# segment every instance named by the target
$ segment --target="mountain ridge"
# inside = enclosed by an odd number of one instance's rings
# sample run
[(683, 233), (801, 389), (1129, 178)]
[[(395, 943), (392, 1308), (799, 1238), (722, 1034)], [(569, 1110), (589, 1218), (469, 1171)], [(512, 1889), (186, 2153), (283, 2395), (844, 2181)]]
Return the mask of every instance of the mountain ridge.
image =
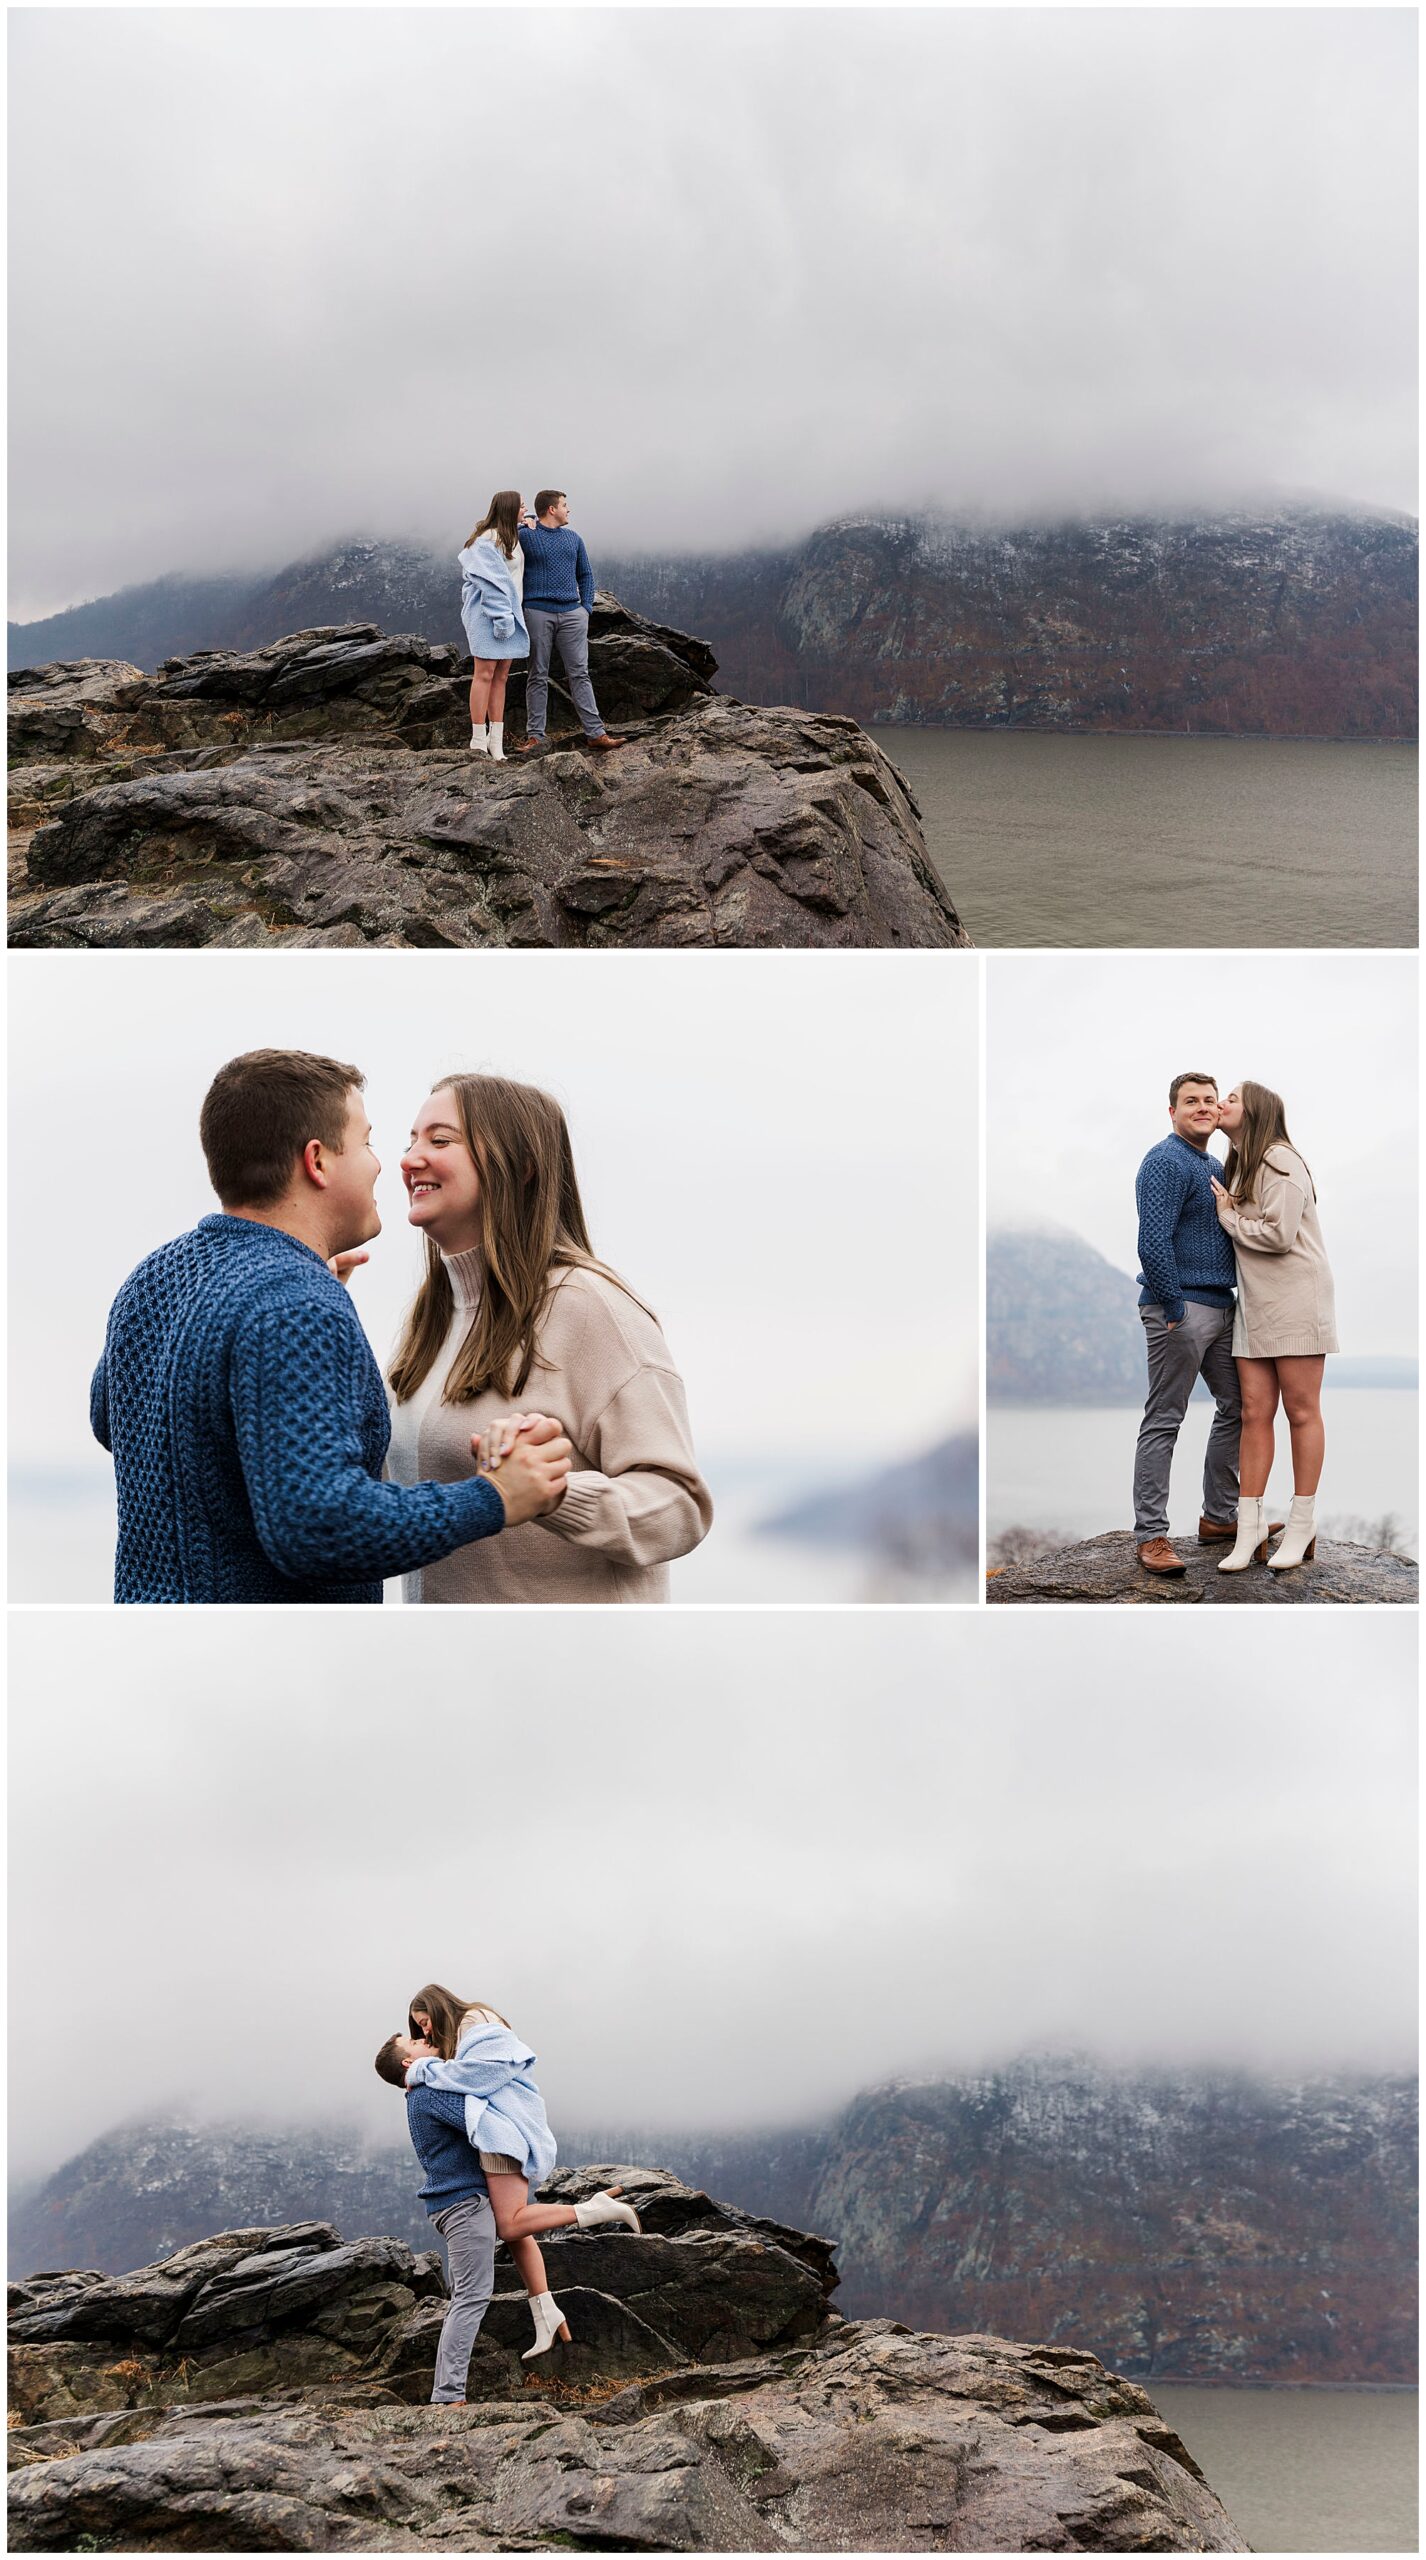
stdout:
[[(1414, 2371), (1413, 2253), (1415, 2082), (1401, 2074), (1350, 2072), (1267, 2075), (1243, 2069), (1116, 2068), (1084, 2059), (1031, 2056), (997, 2069), (896, 2078), (865, 2090), (823, 2124), (703, 2139), (652, 2134), (562, 2141), (566, 2155), (657, 2162), (706, 2192), (737, 2192), (750, 2212), (827, 2235), (839, 2252), (848, 2315), (1031, 2335), (1100, 2355), (1138, 2377), (1276, 2381), (1407, 2382)], [(425, 2245), (410, 2156), (339, 2135), (169, 2127), (123, 2127), (70, 2160), (14, 2216), (13, 2265), (129, 2267), (237, 2221), (316, 2218)]]
[[(638, 611), (706, 634), (720, 662), (722, 688), (751, 702), (839, 712), (865, 723), (1405, 740), (1415, 736), (1416, 529), (1412, 520), (1359, 511), (1280, 507), (1192, 517), (1088, 516), (1007, 525), (938, 512), (850, 511), (783, 549), (677, 555), (600, 553), (599, 577)], [(163, 578), (8, 629), (11, 667), (86, 656), (126, 659), (152, 670), (164, 657), (212, 647), (258, 648), (295, 629), (360, 618), (461, 645), (454, 561), (403, 543), (352, 538), (254, 577)]]

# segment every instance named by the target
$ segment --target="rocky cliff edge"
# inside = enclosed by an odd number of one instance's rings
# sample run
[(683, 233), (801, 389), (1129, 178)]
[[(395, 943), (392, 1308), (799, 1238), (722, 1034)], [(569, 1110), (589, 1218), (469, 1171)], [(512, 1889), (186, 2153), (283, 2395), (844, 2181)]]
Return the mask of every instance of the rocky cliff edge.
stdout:
[(346, 2242), (323, 2222), (223, 2233), (124, 2277), (43, 2273), (11, 2288), (11, 2547), (20, 2550), (722, 2550), (1244, 2551), (1246, 2546), (1182, 2443), (1142, 2391), (1076, 2350), (913, 2332), (892, 2321), (843, 2322), (829, 2305), (837, 2277), (828, 2243), (719, 2203), (661, 2172), (600, 2166), (559, 2173), (549, 2192), (573, 2198), (618, 2178), (641, 2212), (644, 2230), (549, 2235), (550, 2274), (575, 2336), (532, 2369), (519, 2361), (532, 2330), (503, 2254), (463, 2407), (433, 2407), (428, 2398), (445, 2291), (438, 2256), (382, 2237)]
[[(548, 742), (535, 756), (495, 762), (469, 753), (468, 661), (453, 648), (361, 623), (299, 632), (256, 651), (215, 651), (165, 662), (152, 677), (120, 661), (59, 662), (10, 675), (11, 943), (20, 948), (201, 947), (963, 947), (969, 940), (927, 854), (915, 800), (901, 775), (852, 719), (745, 705), (712, 691), (716, 662), (701, 642), (631, 613), (601, 593), (590, 626), (590, 665), (603, 715), (628, 742), (614, 755), (587, 751), (568, 697), (552, 684)], [(507, 745), (524, 739), (524, 671), (516, 666), (507, 706)]]

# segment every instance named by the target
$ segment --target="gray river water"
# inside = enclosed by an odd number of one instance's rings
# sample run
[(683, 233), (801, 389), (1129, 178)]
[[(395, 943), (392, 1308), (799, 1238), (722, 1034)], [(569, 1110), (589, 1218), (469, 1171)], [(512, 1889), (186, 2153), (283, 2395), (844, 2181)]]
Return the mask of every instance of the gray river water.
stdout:
[(1258, 2552), (1414, 2551), (1417, 2547), (1417, 2394), (1410, 2392), (1356, 2392), (1325, 2389), (1238, 2389), (1153, 2383), (1149, 2395), (1181, 2437), (1249, 2544)]
[(1357, 743), (951, 731), (897, 727), (873, 732), (917, 794), (931, 853), (974, 941), (982, 947), (1367, 947), (1415, 945), (1417, 756), (1414, 746)]
[[(1140, 1419), (1138, 1407), (1047, 1408), (991, 1405), (987, 1419), (987, 1534), (990, 1539), (1014, 1525), (1080, 1539), (1132, 1524), (1132, 1458)], [(1326, 1534), (1360, 1539), (1385, 1517), (1396, 1522), (1391, 1544), (1414, 1554), (1417, 1540), (1418, 1398), (1414, 1389), (1332, 1389), (1329, 1384), (1322, 1401), (1328, 1452), (1317, 1506)], [(1203, 1457), (1213, 1408), (1196, 1399), (1183, 1421), (1173, 1466), (1170, 1511), (1172, 1532), (1187, 1535), (1197, 1526)], [(1286, 1432), (1282, 1428), (1269, 1490), (1278, 1506), (1291, 1497), (1291, 1474)]]

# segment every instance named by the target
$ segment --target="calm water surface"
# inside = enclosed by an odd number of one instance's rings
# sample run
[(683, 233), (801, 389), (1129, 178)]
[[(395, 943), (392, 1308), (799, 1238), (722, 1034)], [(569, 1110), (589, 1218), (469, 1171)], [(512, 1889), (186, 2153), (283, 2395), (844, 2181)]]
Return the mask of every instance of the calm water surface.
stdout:
[[(1012, 1524), (1053, 1531), (1073, 1540), (1132, 1525), (1131, 1479), (1139, 1410), (1129, 1406), (1073, 1409), (992, 1405), (987, 1418), (987, 1534), (990, 1539)], [(1406, 1552), (1416, 1552), (1418, 1398), (1414, 1389), (1331, 1389), (1329, 1364), (1323, 1407), (1328, 1453), (1317, 1507), (1324, 1527), (1357, 1519), (1373, 1522), (1395, 1513)], [(1180, 1430), (1171, 1483), (1171, 1533), (1189, 1535), (1197, 1529), (1203, 1457), (1213, 1407), (1195, 1398)], [(1277, 1506), (1291, 1498), (1286, 1429), (1281, 1429), (1269, 1493)]]
[(969, 932), (982, 947), (1134, 947), (1415, 946), (1417, 754), (1409, 745), (954, 731), (895, 727), (873, 732), (886, 755), (903, 770), (921, 806), (928, 845)]
[(1149, 2384), (1150, 2396), (1193, 2455), (1248, 2543), (1258, 2552), (1401, 2552), (1417, 2550), (1417, 2402), (1416, 2393), (1233, 2389)]

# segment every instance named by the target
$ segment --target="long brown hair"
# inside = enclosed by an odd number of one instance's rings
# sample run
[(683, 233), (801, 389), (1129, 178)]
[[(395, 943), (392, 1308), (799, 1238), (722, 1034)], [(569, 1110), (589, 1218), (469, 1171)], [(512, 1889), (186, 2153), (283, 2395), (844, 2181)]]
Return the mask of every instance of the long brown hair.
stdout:
[(458, 2047), (461, 2019), (472, 2009), (484, 2009), (489, 2016), (508, 2028), (510, 2022), (486, 2003), (461, 1999), (440, 1984), (429, 1984), (412, 1997), (408, 2015), (408, 2032), (414, 2039), (422, 2034), (417, 2022), (417, 2011), (431, 2017), (430, 2039), (443, 2059), (454, 2059)]
[(1224, 1186), (1235, 1199), (1246, 1204), (1255, 1198), (1258, 1174), (1273, 1145), (1285, 1145), (1297, 1153), (1287, 1129), (1284, 1101), (1276, 1092), (1254, 1081), (1245, 1081), (1237, 1088), (1243, 1107), (1243, 1120), (1224, 1165)]
[(507, 558), (513, 558), (518, 532), (521, 502), (520, 492), (512, 490), (502, 490), (495, 493), (486, 513), (468, 536), (464, 547), (468, 548), (482, 533), (493, 530)]
[[(488, 1075), (456, 1075), (439, 1079), (432, 1092), (450, 1089), (467, 1146), (478, 1168), (480, 1185), (482, 1281), (479, 1303), (444, 1385), (443, 1402), (468, 1402), (490, 1387), (503, 1396), (520, 1394), (538, 1355), (540, 1322), (559, 1271), (572, 1268), (595, 1269), (634, 1299), (626, 1284), (594, 1255), (583, 1211), (564, 1112), (554, 1098), (533, 1086)], [(448, 1334), (454, 1310), (454, 1293), (439, 1249), (426, 1238), (426, 1274), (408, 1316), (388, 1377), (398, 1403), (408, 1400), (425, 1380)]]

